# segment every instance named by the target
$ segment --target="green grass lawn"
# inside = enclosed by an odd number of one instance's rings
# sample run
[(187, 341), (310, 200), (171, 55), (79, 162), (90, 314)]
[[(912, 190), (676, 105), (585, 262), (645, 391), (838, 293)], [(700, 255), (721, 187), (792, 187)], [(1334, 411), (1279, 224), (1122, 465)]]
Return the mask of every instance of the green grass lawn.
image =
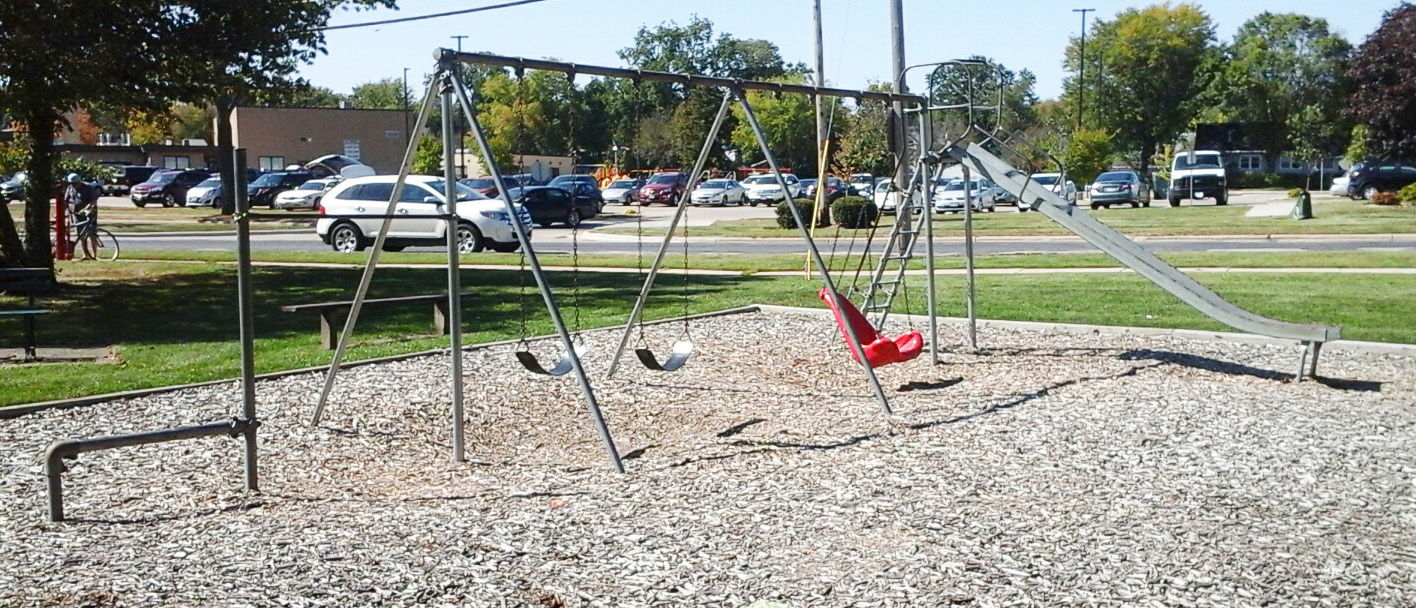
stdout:
[[(1416, 268), (1416, 251), (1256, 252), (1163, 252), (1156, 255), (1174, 265), (1184, 267), (1277, 268), (1282, 267), (1327, 268)], [(1072, 268), (1121, 266), (1113, 259), (1101, 253), (1059, 253), (1055, 254), (1006, 254), (977, 256), (977, 268)], [(803, 270), (805, 255), (713, 254), (692, 254), (688, 263), (693, 269), (735, 271), (747, 274), (768, 271)], [(368, 253), (350, 255), (327, 251), (309, 252), (257, 251), (252, 253), (254, 261), (323, 264), (364, 264)], [(180, 260), (235, 263), (235, 253), (206, 251), (131, 250), (124, 248), (123, 260)], [(592, 268), (646, 268), (652, 260), (653, 251), (647, 251), (642, 261), (632, 254), (580, 255), (580, 266)], [(386, 252), (380, 256), (380, 264), (417, 264), (446, 265), (446, 255), (441, 253)], [(518, 266), (521, 256), (493, 253), (463, 254), (463, 264)], [(853, 271), (859, 261), (860, 244), (850, 258), (843, 244), (829, 261), (833, 269)], [(965, 267), (962, 255), (940, 255), (935, 262), (938, 269), (957, 269)], [(568, 266), (573, 262), (569, 254), (540, 254), (539, 259), (545, 266)], [(924, 269), (924, 261), (916, 259), (911, 262), (911, 268)], [(677, 257), (668, 267), (681, 268), (682, 259)], [(822, 254), (831, 257), (829, 247)]]
[[(150, 205), (144, 208), (130, 207), (100, 207), (100, 220), (102, 227), (119, 234), (134, 232), (182, 232), (235, 231), (235, 226), (228, 216), (220, 215), (218, 210), (208, 208), (166, 207)], [(252, 222), (252, 230), (306, 228), (313, 230), (314, 220), (282, 219), (257, 219)], [(23, 230), (24, 204), (12, 202), (7, 207), (18, 228)]]
[[(1100, 220), (1122, 233), (1131, 236), (1229, 235), (1266, 234), (1343, 234), (1416, 233), (1416, 206), (1376, 206), (1365, 202), (1338, 199), (1314, 203), (1315, 219), (1298, 221), (1285, 217), (1256, 218), (1244, 217), (1250, 207), (1187, 203), (1174, 209), (1163, 201), (1157, 201), (1152, 207), (1135, 209), (1118, 207), (1091, 212)], [(1031, 236), (1072, 234), (1038, 213), (1016, 213), (1010, 208), (1003, 207), (1003, 212), (975, 214), (975, 234), (981, 236)], [(797, 231), (779, 228), (773, 219), (722, 220), (709, 226), (692, 228), (691, 233), (700, 236), (733, 237), (796, 237)], [(963, 236), (963, 218), (961, 214), (936, 216), (934, 229), (938, 235)], [(849, 236), (852, 229), (817, 228), (817, 238), (827, 238), (837, 234)], [(622, 234), (636, 234), (632, 227), (613, 227), (600, 230)], [(894, 216), (884, 216), (880, 229), (884, 234), (893, 222)]]
[[(116, 346), (120, 363), (77, 363), (0, 366), (0, 406), (125, 390), (231, 377), (238, 374), (234, 271), (226, 264), (153, 262), (122, 264), (60, 264), (64, 292), (46, 302), (57, 313), (42, 321), (39, 336), (43, 346)], [(1316, 274), (1201, 274), (1196, 277), (1239, 305), (1259, 313), (1293, 321), (1343, 325), (1345, 338), (1416, 343), (1416, 326), (1409, 308), (1416, 299), (1416, 276)], [(1224, 329), (1137, 276), (1126, 274), (980, 276), (979, 315), (985, 318), (1208, 329)], [(255, 272), (258, 369), (266, 372), (328, 363), (330, 353), (319, 347), (315, 315), (279, 312), (280, 305), (350, 298), (358, 277), (355, 269), (260, 267)], [(466, 301), (465, 342), (472, 343), (516, 337), (522, 304), (530, 311), (529, 334), (550, 333), (550, 325), (533, 291), (524, 302), (518, 295), (519, 276), (511, 270), (466, 270), (462, 281), (475, 295)], [(739, 276), (690, 276), (689, 312), (707, 312), (756, 302), (815, 307), (818, 282), (797, 277)], [(447, 339), (430, 336), (430, 313), (426, 306), (369, 309), (356, 333), (351, 361), (444, 346)], [(585, 327), (611, 325), (625, 319), (640, 281), (635, 274), (581, 273), (581, 318)], [(382, 269), (373, 283), (372, 297), (437, 292), (445, 279), (440, 269)], [(682, 303), (675, 279), (655, 291), (646, 315), (650, 320), (680, 314)], [(962, 315), (962, 276), (940, 276), (941, 315)], [(551, 273), (564, 305), (569, 299), (570, 273)], [(909, 297), (915, 312), (923, 311), (922, 280), (915, 280)], [(18, 334), (16, 320), (5, 320), (7, 341)], [(20, 301), (5, 296), (0, 307), (15, 307)], [(576, 318), (575, 311), (565, 310), (568, 322)]]

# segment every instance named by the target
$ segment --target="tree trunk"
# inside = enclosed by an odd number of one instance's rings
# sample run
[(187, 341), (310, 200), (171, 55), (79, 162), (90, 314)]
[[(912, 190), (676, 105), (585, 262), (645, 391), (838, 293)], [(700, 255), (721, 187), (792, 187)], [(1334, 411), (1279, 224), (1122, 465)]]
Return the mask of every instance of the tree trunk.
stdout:
[(53, 200), (57, 181), (54, 174), (55, 151), (53, 141), (55, 126), (60, 117), (52, 108), (31, 108), (26, 112), (25, 121), (31, 140), (32, 152), (28, 167), (28, 182), (26, 189), (24, 264), (31, 267), (53, 267), (53, 257), (50, 231)]
[(1143, 179), (1150, 180), (1149, 171), (1151, 159), (1155, 153), (1156, 147), (1156, 143), (1154, 139), (1146, 138), (1141, 141), (1140, 158), (1140, 174)]

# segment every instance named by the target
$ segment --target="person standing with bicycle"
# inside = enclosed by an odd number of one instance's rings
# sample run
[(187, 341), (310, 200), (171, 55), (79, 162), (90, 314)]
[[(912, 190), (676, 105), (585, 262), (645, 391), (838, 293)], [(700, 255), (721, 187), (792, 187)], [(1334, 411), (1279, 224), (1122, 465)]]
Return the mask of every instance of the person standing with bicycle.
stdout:
[(68, 184), (64, 193), (64, 201), (74, 215), (77, 240), (83, 251), (83, 260), (95, 260), (99, 249), (98, 234), (98, 191), (90, 185), (83, 182), (78, 173), (69, 173), (65, 180)]

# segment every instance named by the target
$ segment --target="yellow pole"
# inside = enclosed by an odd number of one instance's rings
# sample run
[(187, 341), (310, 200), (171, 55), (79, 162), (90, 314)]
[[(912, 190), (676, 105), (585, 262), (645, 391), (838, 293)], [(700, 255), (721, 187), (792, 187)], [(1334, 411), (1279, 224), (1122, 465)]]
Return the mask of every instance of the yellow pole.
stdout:
[[(815, 198), (813, 209), (812, 220), (809, 233), (812, 239), (815, 240), (815, 230), (822, 210), (826, 189), (826, 163), (829, 153), (830, 140), (826, 139), (821, 146), (822, 153), (818, 160), (818, 174)], [(805, 261), (805, 277), (810, 279), (812, 271), (812, 257), (808, 254)]]

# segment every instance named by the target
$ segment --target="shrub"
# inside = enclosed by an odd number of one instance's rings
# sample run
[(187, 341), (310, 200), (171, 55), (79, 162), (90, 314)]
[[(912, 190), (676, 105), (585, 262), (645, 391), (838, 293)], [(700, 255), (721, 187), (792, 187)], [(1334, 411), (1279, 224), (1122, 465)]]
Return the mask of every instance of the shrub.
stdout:
[(1401, 200), (1397, 193), (1391, 192), (1380, 192), (1372, 198), (1372, 204), (1379, 205), (1399, 205)]
[(1416, 183), (1413, 183), (1404, 187), (1398, 192), (1398, 196), (1401, 201), (1408, 204), (1416, 204)]
[(873, 226), (879, 218), (880, 214), (876, 205), (865, 197), (847, 196), (838, 199), (831, 206), (831, 216), (839, 226), (846, 228), (867, 228)]
[[(793, 229), (797, 227), (786, 201), (776, 204), (776, 220), (779, 227), (787, 229)], [(804, 198), (795, 198), (793, 203), (803, 218), (808, 218), (812, 217), (814, 206), (814, 199)], [(830, 225), (829, 213), (823, 213), (818, 219), (817, 227)]]
[(1303, 188), (1293, 188), (1288, 191), (1287, 196), (1290, 198), (1298, 198), (1303, 192)]

